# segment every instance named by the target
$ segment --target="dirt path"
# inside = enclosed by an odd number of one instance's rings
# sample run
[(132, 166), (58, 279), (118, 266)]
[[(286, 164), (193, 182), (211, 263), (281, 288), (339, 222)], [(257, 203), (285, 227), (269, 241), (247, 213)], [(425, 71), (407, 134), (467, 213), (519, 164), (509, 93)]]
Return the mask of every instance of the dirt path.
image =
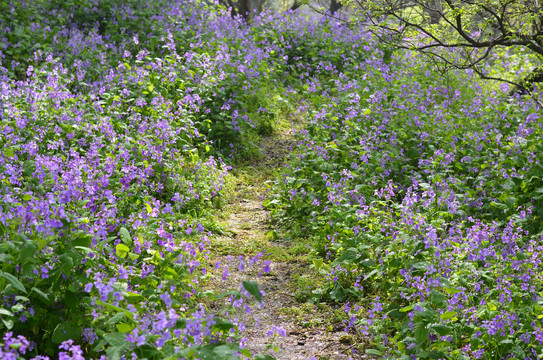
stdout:
[[(360, 356), (353, 356), (350, 344), (353, 338), (343, 331), (344, 326), (339, 316), (341, 309), (335, 309), (327, 304), (313, 304), (297, 301), (304, 299), (300, 294), (302, 288), (315, 283), (319, 277), (310, 267), (306, 256), (310, 246), (283, 240), (280, 236), (270, 236), (271, 227), (270, 218), (261, 204), (270, 183), (275, 177), (278, 169), (283, 166), (293, 140), (290, 130), (272, 137), (264, 138), (260, 143), (263, 153), (262, 159), (233, 170), (236, 178), (225, 212), (224, 225), (233, 234), (229, 236), (219, 236), (211, 239), (212, 263), (220, 262), (221, 266), (215, 270), (215, 280), (208, 285), (216, 291), (224, 291), (238, 287), (242, 280), (251, 278), (257, 280), (260, 290), (264, 294), (264, 307), (253, 306), (250, 314), (244, 315), (246, 347), (254, 353), (266, 353), (280, 360), (324, 359), (360, 359)], [(262, 260), (271, 260), (269, 273), (263, 273), (261, 265), (248, 270), (238, 271), (242, 261), (248, 267), (248, 259), (259, 253), (263, 254)], [(285, 336), (275, 336), (273, 343), (277, 348), (265, 350), (271, 340), (269, 332), (283, 332)], [(230, 268), (229, 275), (225, 280), (219, 280), (225, 268)]]

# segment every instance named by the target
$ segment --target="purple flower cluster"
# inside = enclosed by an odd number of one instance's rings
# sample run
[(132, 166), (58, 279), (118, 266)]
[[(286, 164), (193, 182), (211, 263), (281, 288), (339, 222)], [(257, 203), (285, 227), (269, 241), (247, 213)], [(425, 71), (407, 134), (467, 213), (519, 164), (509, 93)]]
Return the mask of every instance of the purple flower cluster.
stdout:
[[(306, 129), (299, 131), (296, 154), (267, 204), (276, 218), (288, 222), (292, 236), (305, 236), (315, 241), (315, 253), (329, 262), (328, 266), (321, 265), (319, 269), (328, 269), (328, 289), (315, 291), (335, 301), (358, 300), (363, 307), (346, 306), (347, 328), (362, 334), (372, 334), (376, 352), (393, 358), (403, 355), (418, 358), (454, 356), (537, 358), (542, 344), (535, 338), (543, 324), (540, 319), (542, 238), (541, 215), (543, 180), (540, 109), (530, 100), (507, 97), (501, 88), (481, 83), (468, 72), (449, 73), (446, 84), (420, 56), (397, 52), (390, 60), (368, 39), (363, 62), (346, 61), (325, 73), (311, 74), (301, 89), (312, 100), (301, 103), (297, 115), (308, 122)], [(349, 36), (338, 46), (350, 46)]]
[[(0, 220), (2, 284), (6, 286), (2, 301), (3, 331), (10, 335), (2, 351), (7, 354), (68, 358), (125, 356), (142, 357), (151, 349), (155, 358), (165, 358), (210, 345), (241, 343), (242, 315), (250, 313), (251, 297), (262, 298), (253, 281), (240, 284), (239, 295), (227, 299), (231, 320), (222, 319), (199, 306), (201, 276), (206, 274), (207, 246), (214, 224), (209, 214), (220, 201), (229, 167), (222, 159), (247, 156), (254, 148), (254, 134), (265, 130), (282, 109), (286, 98), (298, 96), (299, 91), (315, 92), (321, 85), (316, 75), (330, 74), (345, 77), (337, 68), (360, 61), (370, 49), (365, 44), (367, 35), (327, 21), (297, 17), (296, 13), (260, 14), (250, 28), (224, 11), (191, 2), (118, 0), (112, 2), (83, 0), (72, 7), (37, 1), (12, 1), (0, 13), (0, 117)], [(261, 263), (260, 255), (240, 261), (240, 272)], [(339, 42), (349, 44), (347, 50), (337, 55), (334, 51)], [(270, 261), (263, 262), (262, 272), (270, 272)], [(14, 344), (11, 331), (21, 335)], [(271, 88), (278, 92), (277, 96), (267, 96)], [(231, 351), (244, 351), (232, 345)], [(231, 267), (224, 267), (226, 277)]]

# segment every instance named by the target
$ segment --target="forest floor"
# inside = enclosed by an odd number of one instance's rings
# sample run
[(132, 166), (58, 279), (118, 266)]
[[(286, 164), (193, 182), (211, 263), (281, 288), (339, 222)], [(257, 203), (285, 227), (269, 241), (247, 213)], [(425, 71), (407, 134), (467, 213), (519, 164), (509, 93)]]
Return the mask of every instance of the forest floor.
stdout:
[[(253, 306), (250, 314), (244, 314), (242, 320), (247, 328), (243, 335), (247, 340), (246, 347), (254, 353), (265, 353), (279, 360), (324, 359), (362, 359), (366, 356), (352, 354), (353, 337), (344, 331), (345, 326), (341, 316), (343, 311), (340, 305), (305, 302), (304, 289), (319, 283), (320, 275), (311, 268), (308, 258), (310, 247), (306, 242), (284, 239), (275, 231), (268, 214), (262, 204), (271, 183), (277, 176), (293, 143), (292, 129), (285, 129), (272, 136), (264, 137), (260, 143), (262, 157), (232, 169), (233, 179), (222, 221), (229, 235), (217, 236), (211, 239), (210, 267), (218, 263), (223, 265), (215, 269), (207, 288), (217, 293), (239, 288), (241, 280), (256, 279), (260, 290), (264, 294), (263, 306)], [(245, 261), (260, 252), (264, 254), (262, 259), (271, 261), (269, 273), (262, 273), (262, 267), (254, 267), (245, 271), (239, 271), (240, 261)], [(279, 328), (284, 329), (286, 336), (269, 337), (268, 333)], [(220, 279), (226, 265), (232, 270), (225, 281)], [(272, 338), (275, 349), (266, 349)], [(211, 310), (218, 304), (209, 303)]]

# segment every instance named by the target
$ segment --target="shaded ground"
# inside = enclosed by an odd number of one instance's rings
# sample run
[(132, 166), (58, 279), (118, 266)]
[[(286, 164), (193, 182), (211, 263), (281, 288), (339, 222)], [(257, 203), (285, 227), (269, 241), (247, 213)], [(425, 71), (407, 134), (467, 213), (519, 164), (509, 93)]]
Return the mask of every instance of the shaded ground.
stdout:
[[(243, 315), (243, 322), (248, 327), (244, 335), (247, 339), (246, 347), (256, 353), (265, 352), (271, 339), (267, 333), (282, 328), (287, 336), (275, 338), (273, 342), (277, 349), (268, 349), (266, 353), (281, 360), (316, 359), (360, 359), (364, 357), (351, 355), (352, 337), (343, 331), (344, 326), (340, 318), (341, 309), (335, 309), (327, 304), (311, 304), (297, 301), (301, 288), (318, 281), (320, 275), (314, 272), (307, 261), (309, 245), (283, 241), (280, 236), (270, 236), (271, 225), (269, 217), (262, 205), (262, 201), (268, 188), (267, 183), (273, 179), (276, 172), (283, 164), (293, 140), (289, 130), (275, 136), (263, 139), (261, 143), (263, 154), (262, 159), (233, 170), (236, 177), (225, 212), (224, 225), (233, 235), (216, 237), (211, 240), (212, 264), (220, 262), (222, 267), (214, 270), (215, 276), (207, 286), (216, 293), (237, 288), (243, 279), (257, 279), (261, 292), (265, 294), (263, 307), (253, 306), (251, 313)], [(263, 259), (271, 260), (270, 273), (263, 273), (261, 265), (242, 272), (238, 271), (240, 264), (240, 255), (246, 260), (259, 252), (264, 253)], [(221, 275), (226, 265), (232, 270), (226, 280), (221, 280)], [(208, 304), (213, 309), (215, 304)]]

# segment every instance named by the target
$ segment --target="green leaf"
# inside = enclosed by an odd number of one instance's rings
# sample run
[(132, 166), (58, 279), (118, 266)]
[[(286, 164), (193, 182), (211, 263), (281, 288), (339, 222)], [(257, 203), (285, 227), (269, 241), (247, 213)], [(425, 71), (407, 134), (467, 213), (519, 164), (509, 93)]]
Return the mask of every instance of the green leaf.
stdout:
[(375, 355), (382, 356), (382, 352), (378, 350), (374, 349), (366, 349), (365, 351), (366, 353)]
[(339, 286), (335, 286), (333, 290), (330, 293), (330, 298), (335, 301), (342, 302), (345, 298), (345, 291), (343, 287), (338, 285)]
[(131, 304), (135, 304), (139, 303), (143, 300), (143, 296), (142, 296), (139, 294), (131, 292), (127, 292), (127, 302)]
[(125, 258), (128, 254), (130, 249), (125, 245), (123, 244), (118, 244), (116, 247), (116, 255), (121, 258)]
[(443, 320), (448, 320), (454, 318), (456, 316), (456, 312), (454, 311), (447, 311), (440, 315), (440, 318)]
[(257, 282), (253, 281), (242, 281), (243, 287), (260, 302), (262, 301), (262, 295), (259, 290)]
[(32, 293), (33, 292), (37, 293), (39, 295), (48, 302), (49, 300), (48, 295), (44, 293), (44, 292), (39, 289), (35, 287), (33, 287), (30, 292)]
[(270, 355), (266, 354), (259, 354), (254, 357), (254, 360), (276, 360), (276, 358)]
[(108, 320), (106, 324), (111, 325), (117, 324), (119, 322), (125, 318), (125, 316), (124, 312), (118, 312), (118, 313), (114, 315)]
[(224, 344), (222, 345), (214, 346), (212, 354), (214, 354), (213, 359), (231, 359), (234, 353), (236, 353), (239, 349), (237, 345), (233, 344)]
[(224, 292), (217, 294), (213, 294), (209, 295), (209, 297), (215, 300), (223, 298), (227, 296), (233, 296), (237, 298), (240, 296), (240, 292), (236, 290), (232, 290)]
[(317, 271), (322, 267), (323, 263), (323, 259), (319, 259), (321, 258), (317, 259), (313, 259), (313, 264), (315, 268), (316, 271), (317, 269)]
[(350, 262), (356, 260), (358, 257), (358, 250), (355, 248), (350, 248), (346, 250), (345, 251), (342, 255), (341, 255), (337, 261), (340, 262)]
[(92, 236), (91, 236), (87, 234), (79, 234), (76, 238), (72, 240), (72, 246), (77, 247), (85, 247), (85, 248), (91, 245), (92, 241)]
[(433, 325), (432, 328), (435, 331), (440, 335), (443, 336), (448, 334), (451, 333), (452, 329), (451, 327), (445, 325), (437, 324), (438, 325)]
[(122, 345), (106, 347), (106, 354), (108, 359), (111, 360), (120, 360), (122, 357), (128, 345), (129, 344), (124, 344)]
[(128, 246), (130, 246), (132, 243), (132, 238), (129, 232), (125, 227), (121, 227), (119, 231), (119, 234), (122, 242)]
[(443, 307), (445, 304), (446, 296), (435, 290), (432, 290), (430, 296), (430, 302), (434, 305), (438, 307)]
[(37, 250), (36, 246), (30, 243), (29, 243), (22, 247), (20, 255), (20, 259), (19, 262), (24, 264), (25, 263), (29, 260), (33, 258)]
[(14, 321), (10, 319), (8, 320), (6, 320), (2, 319), (2, 321), (8, 330), (12, 329), (14, 325)]
[(459, 293), (463, 291), (458, 289), (447, 287), (443, 287), (443, 288), (447, 293), (452, 295), (453, 294)]
[(215, 322), (215, 324), (213, 324), (213, 329), (221, 332), (226, 334), (229, 330), (235, 327), (235, 325), (231, 322), (227, 320), (221, 319), (216, 319)]
[(423, 342), (427, 340), (428, 338), (428, 332), (426, 328), (422, 325), (421, 325), (417, 327), (417, 328), (414, 335), (417, 342)]
[(6, 310), (8, 309), (0, 308), (0, 314), (3, 315), (9, 316), (13, 316), (13, 315), (10, 311)]
[(436, 350), (433, 350), (428, 353), (428, 358), (433, 359), (445, 359), (447, 355), (444, 352)]
[(73, 272), (74, 264), (72, 257), (71, 257), (66, 254), (65, 254), (60, 258), (61, 260), (61, 269), (63, 273), (67, 276), (68, 276)]
[(24, 194), (22, 197), (23, 200), (26, 201), (30, 201), (32, 198), (32, 196), (28, 194)]
[(121, 323), (116, 325), (117, 330), (122, 333), (127, 333), (133, 330), (134, 328), (135, 327), (131, 325), (126, 323)]
[(110, 345), (115, 346), (122, 346), (122, 345), (127, 343), (126, 340), (126, 335), (120, 333), (114, 332), (116, 333), (111, 333), (104, 336), (104, 338)]
[(11, 307), (11, 310), (16, 313), (19, 313), (23, 311), (25, 307), (22, 303), (17, 303)]
[(113, 310), (119, 312), (124, 312), (124, 315), (131, 320), (133, 320), (134, 316), (134, 314), (127, 309), (122, 308), (118, 306), (108, 303), (104, 302), (100, 300), (96, 300), (96, 304), (104, 306), (110, 310)]
[(59, 344), (65, 341), (70, 339), (74, 340), (78, 339), (81, 335), (81, 328), (72, 326), (70, 323), (59, 323), (56, 327), (54, 331), (51, 339), (53, 343)]
[(25, 287), (24, 286), (16, 277), (9, 273), (1, 272), (0, 270), (0, 276), (4, 278), (16, 289), (26, 294), (27, 292)]
[(14, 257), (9, 254), (0, 254), (0, 262), (8, 262), (12, 260), (13, 258)]

